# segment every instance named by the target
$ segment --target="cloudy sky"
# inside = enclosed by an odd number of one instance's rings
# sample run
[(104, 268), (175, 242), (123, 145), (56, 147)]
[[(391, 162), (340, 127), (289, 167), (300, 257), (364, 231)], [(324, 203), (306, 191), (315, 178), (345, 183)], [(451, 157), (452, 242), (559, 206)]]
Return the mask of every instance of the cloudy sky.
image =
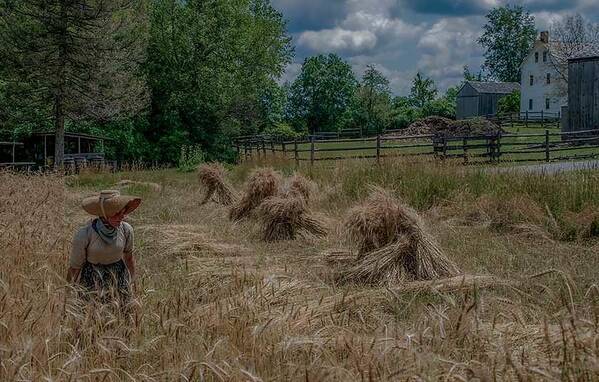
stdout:
[[(482, 62), (482, 51), (475, 40), (480, 36), (485, 20), (484, 16), (492, 7), (505, 4), (508, 0), (272, 0), (273, 5), (284, 14), (296, 48), (295, 60), (288, 68), (284, 79), (292, 80), (296, 77), (304, 58), (316, 54), (332, 52), (339, 54), (351, 63), (357, 75), (361, 76), (367, 64), (374, 64), (390, 79), (392, 90), (399, 95), (408, 94), (412, 77), (419, 71), (434, 79), (441, 90), (461, 82), (464, 65), (468, 65), (473, 72), (478, 70)], [(595, 22), (599, 22), (599, 0), (517, 0), (509, 2), (521, 4), (535, 16), (537, 29), (547, 29), (553, 21), (569, 13), (580, 13)]]

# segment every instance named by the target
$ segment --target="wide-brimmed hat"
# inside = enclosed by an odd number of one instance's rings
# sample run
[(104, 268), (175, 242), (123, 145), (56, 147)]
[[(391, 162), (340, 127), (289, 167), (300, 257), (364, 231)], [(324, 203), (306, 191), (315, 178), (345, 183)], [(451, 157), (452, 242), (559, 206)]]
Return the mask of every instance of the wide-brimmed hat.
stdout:
[(92, 215), (107, 218), (113, 216), (121, 211), (125, 209), (125, 214), (128, 214), (135, 210), (141, 203), (142, 199), (135, 196), (121, 195), (119, 191), (115, 190), (104, 190), (97, 195), (85, 198), (82, 202), (82, 208), (87, 212)]

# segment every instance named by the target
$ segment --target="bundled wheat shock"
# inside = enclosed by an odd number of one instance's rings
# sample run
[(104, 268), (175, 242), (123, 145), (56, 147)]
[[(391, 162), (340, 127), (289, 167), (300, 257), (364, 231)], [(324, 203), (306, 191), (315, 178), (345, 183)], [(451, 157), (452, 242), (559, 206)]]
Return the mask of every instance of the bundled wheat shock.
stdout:
[(261, 168), (254, 171), (250, 176), (245, 185), (239, 200), (232, 205), (229, 211), (229, 218), (233, 221), (238, 221), (250, 216), (253, 211), (266, 199), (276, 195), (281, 185), (282, 178), (280, 174), (271, 168)]
[(205, 192), (203, 200), (201, 202), (202, 205), (207, 203), (212, 200), (227, 207), (237, 201), (238, 197), (234, 189), (227, 180), (225, 169), (221, 164), (215, 163), (201, 165), (198, 169), (198, 180), (203, 187)]
[(418, 213), (394, 197), (388, 191), (378, 188), (373, 188), (369, 197), (362, 204), (351, 209), (345, 223), (346, 235), (358, 252), (358, 259), (344, 274), (344, 279), (375, 283), (398, 283), (408, 280), (429, 280), (458, 275), (460, 270), (444, 253), (434, 238), (428, 231)]

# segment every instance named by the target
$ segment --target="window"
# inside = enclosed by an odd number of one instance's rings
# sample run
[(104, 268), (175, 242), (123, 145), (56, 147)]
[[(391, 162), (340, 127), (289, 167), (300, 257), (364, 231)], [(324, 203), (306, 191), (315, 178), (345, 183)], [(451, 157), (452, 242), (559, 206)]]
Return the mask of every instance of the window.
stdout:
[(551, 84), (551, 74), (549, 73), (547, 73), (546, 78), (546, 84)]
[(539, 61), (539, 53), (537, 52), (535, 52), (535, 63), (538, 63)]
[(530, 75), (530, 86), (533, 86), (534, 84), (534, 76), (532, 75)]
[(548, 110), (550, 109), (550, 98), (546, 98), (545, 103), (545, 109)]
[(529, 110), (532, 110), (533, 108), (533, 99), (529, 99)]
[(547, 51), (544, 51), (543, 54), (543, 62), (547, 62)]

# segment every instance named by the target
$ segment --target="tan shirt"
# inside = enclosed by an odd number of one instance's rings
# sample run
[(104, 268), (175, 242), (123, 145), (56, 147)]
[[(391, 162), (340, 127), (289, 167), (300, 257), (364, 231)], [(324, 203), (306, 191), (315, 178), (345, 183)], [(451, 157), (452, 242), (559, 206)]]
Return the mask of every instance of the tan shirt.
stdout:
[(70, 258), (70, 268), (80, 269), (86, 261), (95, 264), (111, 264), (117, 262), (122, 259), (125, 254), (131, 254), (134, 248), (133, 241), (134, 237), (133, 232), (133, 228), (127, 222), (122, 222), (117, 231), (117, 238), (113, 244), (106, 244), (98, 235), (92, 227), (92, 221), (82, 228), (75, 234)]

